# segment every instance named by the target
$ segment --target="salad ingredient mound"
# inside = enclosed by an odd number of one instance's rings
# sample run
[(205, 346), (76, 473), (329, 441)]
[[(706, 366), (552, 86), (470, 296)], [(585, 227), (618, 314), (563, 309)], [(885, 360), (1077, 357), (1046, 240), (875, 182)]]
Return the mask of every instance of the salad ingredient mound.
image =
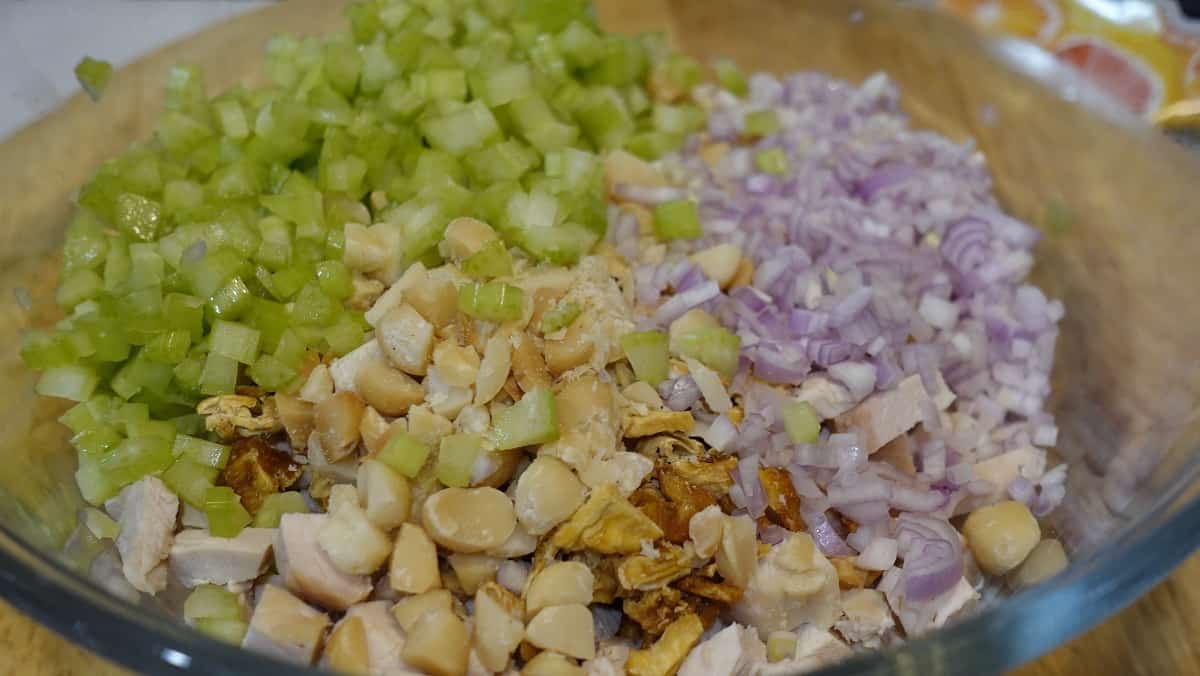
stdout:
[(66, 316), (52, 330), (29, 332), (22, 346), (27, 364), (43, 371), (37, 392), (78, 402), (60, 418), (73, 434), (85, 507), (69, 548), (92, 555), (91, 574), (122, 597), (186, 598), (180, 613), (198, 631), (288, 661), (353, 673), (706, 675), (797, 673), (935, 629), (976, 607), (985, 589), (1033, 585), (1068, 564), (1061, 544), (1039, 523), (1065, 496), (1066, 466), (1047, 467), (1058, 430), (1045, 407), (1061, 305), (1026, 282), (1038, 233), (999, 210), (982, 157), (972, 147), (911, 128), (885, 75), (855, 86), (817, 74), (743, 76), (730, 61), (715, 61), (709, 73), (653, 36), (623, 37), (598, 30), (585, 3), (538, 0), (371, 0), (348, 8), (349, 32), (324, 40), (275, 37), (267, 48), (268, 87), (206, 95), (200, 72), (183, 65), (170, 72), (165, 110), (153, 139), (104, 165), (81, 192), (68, 232), (57, 299)]

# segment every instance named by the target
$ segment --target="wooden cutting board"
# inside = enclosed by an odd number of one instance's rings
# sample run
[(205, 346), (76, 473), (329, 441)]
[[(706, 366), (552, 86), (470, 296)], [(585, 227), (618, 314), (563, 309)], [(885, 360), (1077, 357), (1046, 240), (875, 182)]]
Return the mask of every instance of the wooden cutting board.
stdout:
[[(63, 223), (69, 208), (62, 189), (45, 189), (42, 176), (31, 176), (20, 170), (29, 165), (58, 167), (55, 178), (61, 185), (78, 186), (100, 161), (146, 134), (157, 112), (159, 83), (167, 65), (179, 60), (207, 63), (211, 88), (226, 87), (249, 71), (246, 64), (257, 61), (263, 35), (276, 31), (313, 34), (338, 26), (338, 3), (311, 0), (276, 6), (167, 49), (124, 70), (114, 81), (108, 95), (97, 105), (78, 97), (5, 148), (9, 154), (0, 166), (0, 198), (7, 207), (10, 223), (33, 219), (43, 223)], [(1098, 674), (1132, 674), (1139, 675), (1200, 674), (1200, 645), (1193, 639), (1200, 631), (1200, 554), (1137, 603), (1090, 632), (1015, 672), (1023, 676), (1094, 676)], [(0, 674), (89, 675), (123, 674), (127, 672), (75, 646), (0, 602)], [(668, 24), (670, 0), (602, 0), (599, 17), (606, 25), (624, 30), (656, 29)], [(29, 238), (30, 232), (0, 228), (0, 250), (8, 257), (36, 255), (50, 246), (53, 231)], [(1012, 202), (1012, 189), (1000, 177), (1000, 188)], [(989, 147), (985, 140), (983, 147), (990, 157), (1000, 147)], [(71, 139), (90, 138), (89, 144), (79, 145)]]

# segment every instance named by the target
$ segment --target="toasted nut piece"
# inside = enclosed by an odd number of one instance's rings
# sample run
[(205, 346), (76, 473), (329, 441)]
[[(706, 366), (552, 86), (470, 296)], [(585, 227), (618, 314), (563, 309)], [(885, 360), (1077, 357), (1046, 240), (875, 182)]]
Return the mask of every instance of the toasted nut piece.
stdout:
[(727, 494), (733, 483), (732, 473), (737, 467), (737, 457), (724, 457), (715, 460), (691, 461), (679, 462), (672, 464), (672, 469), (691, 484), (703, 489), (714, 497), (719, 499)]
[(725, 519), (725, 515), (718, 506), (714, 505), (708, 507), (693, 515), (689, 522), (689, 534), (698, 555), (706, 558), (714, 555), (721, 543)]
[(438, 367), (430, 366), (423, 382), (427, 392), (425, 400), (436, 414), (443, 416), (449, 419), (455, 419), (463, 408), (472, 403), (473, 392), (470, 387), (463, 387), (453, 386), (444, 379)]
[(524, 635), (524, 626), (519, 614), (512, 613), (512, 602), (516, 602), (518, 612), (520, 602), (511, 593), (495, 584), (491, 583), (481, 587), (475, 594), (473, 635), (473, 645), (483, 665), (493, 672), (499, 672), (505, 669), (513, 652), (520, 643)]
[(660, 490), (649, 484), (645, 484), (637, 488), (629, 498), (632, 504), (645, 514), (663, 530), (665, 539), (669, 542), (680, 544), (687, 541), (688, 535), (688, 518), (674, 505), (667, 500)]
[[(514, 592), (497, 582), (485, 582), (477, 591), (488, 596), (508, 614), (519, 619), (524, 617), (524, 601)], [(515, 564), (519, 562), (505, 561), (504, 564)]]
[(709, 277), (715, 281), (723, 289), (728, 288), (736, 273), (742, 258), (742, 254), (739, 247), (731, 243), (722, 243), (695, 253), (689, 258)]
[(528, 392), (538, 387), (549, 387), (551, 383), (550, 376), (545, 363), (532, 338), (526, 332), (520, 331), (513, 333), (512, 373), (522, 391)]
[(686, 544), (682, 547), (668, 545), (656, 551), (656, 556), (652, 557), (641, 554), (631, 556), (622, 561), (617, 570), (618, 579), (623, 589), (645, 591), (664, 587), (672, 582), (688, 575), (701, 561), (692, 547)]
[(264, 585), (261, 596), (252, 616), (247, 633), (243, 642), (243, 647), (307, 665), (311, 664), (320, 648), (323, 635), (329, 624), (329, 618), (323, 613), (306, 604), (283, 588), (275, 585)]
[(615, 187), (620, 184), (626, 184), (644, 187), (662, 187), (668, 185), (666, 177), (650, 163), (624, 150), (618, 149), (609, 152), (604, 160), (606, 188), (609, 194), (613, 196)]
[[(273, 399), (260, 403), (256, 397), (239, 394), (214, 396), (201, 401), (196, 407), (197, 413), (205, 417), (205, 427), (224, 440), (230, 440), (245, 436), (269, 434), (282, 428), (282, 424), (276, 415), (273, 406)], [(261, 413), (255, 414), (253, 409), (261, 407)]]
[(437, 589), (403, 598), (392, 607), (392, 612), (398, 623), (405, 632), (409, 632), (422, 615), (428, 612), (452, 611), (453, 605), (453, 597), (447, 589)]
[(406, 523), (401, 525), (396, 538), (389, 570), (389, 580), (393, 589), (400, 592), (418, 594), (441, 587), (441, 583), (436, 546), (422, 528), (414, 524)]
[(493, 488), (447, 488), (430, 495), (422, 506), (422, 521), (430, 536), (440, 545), (454, 552), (467, 553), (476, 553), (501, 546), (512, 534), (516, 526), (516, 517), (512, 501), (503, 493)]
[[(424, 266), (418, 261), (409, 266), (387, 289), (364, 314), (365, 321), (373, 327), (377, 327), (383, 316), (388, 312), (404, 302), (404, 294), (412, 286), (427, 279), (429, 273)], [(387, 282), (392, 282), (388, 278)]]
[(359, 468), (357, 479), (358, 496), (368, 519), (378, 527), (390, 531), (408, 520), (410, 514), (412, 498), (408, 480), (386, 464), (372, 459), (365, 459)]
[(355, 378), (355, 388), (364, 401), (384, 415), (395, 416), (404, 415), (411, 406), (421, 403), (425, 397), (425, 391), (421, 384), (401, 371), (380, 365), (380, 367), (359, 369)]
[(749, 285), (753, 282), (754, 270), (754, 263), (747, 258), (743, 257), (740, 262), (733, 278), (728, 285), (730, 289)]
[(285, 490), (296, 482), (302, 474), (302, 469), (286, 452), (275, 449), (258, 437), (239, 438), (233, 442), (227, 464), (220, 474), (223, 484), (231, 487), (238, 495), (243, 506), (252, 514), (256, 514), (266, 496)]
[(1068, 564), (1068, 559), (1061, 542), (1055, 539), (1044, 539), (1036, 545), (1022, 564), (1012, 573), (1011, 578), (1016, 585), (1021, 588), (1033, 586), (1063, 570)]
[(626, 672), (631, 676), (669, 676), (675, 673), (684, 659), (699, 640), (705, 628), (699, 616), (693, 613), (682, 616), (669, 625), (658, 640), (649, 648), (632, 651), (626, 664)]
[(586, 489), (570, 468), (559, 459), (548, 456), (540, 456), (534, 460), (518, 479), (515, 494), (515, 506), (517, 517), (528, 532), (535, 535), (541, 535), (548, 532), (555, 526), (569, 518), (584, 502)]
[(485, 551), (490, 555), (508, 559), (526, 556), (534, 552), (538, 545), (538, 539), (529, 533), (518, 523), (509, 537), (500, 545)]
[(450, 325), (454, 320), (457, 313), (457, 292), (455, 286), (447, 279), (435, 279), (431, 274), (416, 281), (403, 292), (403, 300), (437, 329)]
[(662, 529), (621, 495), (615, 484), (605, 484), (594, 489), (588, 499), (565, 524), (560, 527), (552, 538), (552, 543), (559, 548), (573, 551), (586, 548), (605, 554), (630, 554), (640, 551), (642, 540), (655, 540), (663, 535)]
[(460, 217), (454, 219), (447, 225), (443, 241), (446, 253), (451, 260), (458, 263), (475, 253), (489, 242), (498, 239), (496, 232), (490, 225), (482, 221), (468, 217)]
[(316, 405), (314, 412), (314, 429), (319, 439), (322, 451), (326, 460), (331, 463), (339, 461), (353, 453), (359, 440), (359, 427), (365, 406), (360, 398), (352, 392), (344, 391), (333, 395)]
[(589, 605), (593, 599), (594, 576), (589, 568), (582, 563), (574, 561), (565, 561), (548, 564), (529, 581), (525, 597), (526, 616), (530, 618), (546, 607), (573, 604)]
[(716, 554), (716, 561), (720, 572), (724, 579), (740, 587), (745, 588), (754, 572), (757, 560), (756, 529), (754, 522), (747, 515), (727, 517), (722, 529), (722, 540)]
[(592, 356), (594, 349), (593, 341), (588, 331), (589, 323), (582, 318), (586, 315), (582, 315), (566, 328), (561, 338), (553, 339), (545, 339), (544, 344), (544, 353), (547, 366), (552, 374), (557, 376), (571, 369), (586, 363)]
[(1009, 500), (979, 508), (968, 516), (963, 527), (963, 533), (972, 552), (981, 569), (992, 575), (1002, 575), (1020, 565), (1039, 542), (1041, 534), (1039, 525), (1027, 506), (1020, 502)]
[(639, 625), (647, 635), (652, 637), (661, 635), (668, 625), (677, 618), (690, 613), (695, 612), (683, 598), (683, 594), (673, 586), (644, 592), (638, 592), (626, 596), (623, 601), (622, 608), (626, 616)]
[(873, 584), (879, 577), (879, 571), (869, 571), (856, 567), (854, 557), (829, 557), (829, 561), (834, 567), (838, 575), (839, 587), (844, 590), (865, 588)]
[(622, 390), (622, 395), (630, 401), (646, 405), (652, 410), (660, 410), (664, 408), (664, 404), (656, 389), (643, 381), (635, 381)]
[(482, 554), (472, 554), (454, 553), (449, 555), (447, 559), (465, 593), (473, 595), (482, 584), (495, 580), (496, 574), (502, 559)]
[(428, 405), (412, 406), (407, 417), (407, 430), (410, 435), (422, 442), (432, 447), (437, 447), (443, 437), (453, 433), (453, 424), (446, 418), (436, 413)]
[(469, 345), (461, 346), (456, 342), (451, 340), (444, 340), (435, 347), (433, 353), (433, 361), (442, 377), (448, 384), (458, 387), (470, 387), (474, 385), (478, 376), (481, 364), (480, 359), (474, 348)]
[(359, 223), (348, 222), (344, 224), (345, 245), (343, 255), (344, 262), (351, 270), (367, 272), (379, 270), (385, 266), (389, 257), (389, 251), (376, 232)]
[(343, 619), (336, 624), (327, 639), (323, 653), (323, 662), (330, 668), (343, 673), (365, 675), (369, 673), (370, 664), (367, 640), (363, 620), (355, 615)]
[(288, 436), (289, 441), (293, 449), (304, 451), (306, 447), (308, 437), (313, 428), (313, 405), (309, 402), (302, 400), (295, 396), (283, 393), (277, 393), (274, 398), (277, 414)]
[(720, 327), (720, 323), (713, 315), (702, 309), (696, 308), (687, 312), (670, 323), (668, 331), (671, 352), (676, 355), (680, 349), (679, 342), (682, 336), (698, 330)]
[(472, 486), (478, 487), (483, 486), (498, 488), (507, 483), (514, 475), (524, 455), (520, 448), (507, 451), (495, 451), (483, 452), (478, 455), (472, 471)]
[(678, 432), (685, 434), (689, 433), (694, 425), (694, 419), (690, 411), (652, 411), (645, 415), (633, 416), (626, 419), (624, 425), (624, 433), (626, 437), (631, 438), (647, 437), (663, 433)]
[(772, 521), (791, 531), (802, 531), (807, 529), (800, 511), (800, 498), (796, 491), (789, 475), (786, 470), (774, 467), (761, 467), (758, 472), (761, 483), (763, 487), (767, 503), (767, 513)]
[(718, 582), (712, 579), (698, 575), (690, 575), (679, 580), (675, 585), (681, 590), (697, 596), (713, 600), (719, 603), (730, 605), (736, 603), (742, 596), (745, 590), (727, 582)]
[(594, 626), (591, 611), (583, 604), (571, 604), (548, 607), (540, 610), (527, 625), (525, 635), (526, 640), (533, 645), (544, 650), (550, 650), (580, 659), (591, 659), (595, 653)]
[(383, 293), (385, 287), (379, 280), (371, 279), (361, 274), (355, 273), (352, 278), (352, 295), (346, 302), (347, 306), (364, 312), (373, 305)]
[(586, 676), (586, 670), (579, 666), (571, 659), (559, 653), (551, 651), (542, 651), (527, 662), (520, 672), (520, 676)]
[(366, 514), (358, 505), (356, 489), (351, 485), (333, 486), (330, 497), (330, 513), (321, 526), (318, 535), (318, 543), (339, 571), (353, 575), (368, 575), (374, 572), (386, 561), (392, 545), (384, 532), (369, 521)]
[(699, 153), (702, 159), (712, 168), (716, 168), (730, 149), (730, 144), (722, 142), (704, 144), (700, 149)]
[(411, 306), (407, 304), (402, 304), (383, 315), (376, 328), (376, 338), (384, 354), (391, 363), (402, 371), (414, 375), (425, 375), (433, 343), (434, 326)]
[(299, 392), (299, 398), (314, 404), (319, 403), (333, 394), (334, 390), (334, 382), (328, 367), (324, 364), (317, 364), (310, 372), (308, 377)]
[(671, 468), (663, 466), (658, 473), (659, 482), (663, 493), (673, 504), (678, 513), (678, 521), (686, 526), (694, 514), (715, 504), (716, 500), (706, 491), (690, 483)]
[(474, 403), (479, 404), (485, 404), (489, 402), (500, 392), (508, 378), (512, 362), (512, 349), (508, 332), (502, 329), (496, 331), (487, 341), (479, 368), (477, 380), (475, 384), (475, 396)]
[(433, 611), (424, 614), (412, 627), (405, 642), (402, 654), (403, 659), (411, 665), (435, 676), (464, 676), (467, 670), (469, 643), (469, 634), (464, 624), (453, 612)]

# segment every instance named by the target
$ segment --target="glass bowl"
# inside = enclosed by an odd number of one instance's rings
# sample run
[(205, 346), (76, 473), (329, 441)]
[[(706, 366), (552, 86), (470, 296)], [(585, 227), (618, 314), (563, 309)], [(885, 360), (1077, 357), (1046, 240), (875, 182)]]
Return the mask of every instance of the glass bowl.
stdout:
[[(975, 138), (993, 173), (997, 192), (1010, 212), (1044, 229), (1034, 280), (1066, 305), (1054, 375), (1054, 406), (1060, 428), (1058, 454), (1070, 464), (1070, 494), (1050, 524), (1071, 552), (1071, 567), (1035, 588), (992, 603), (968, 619), (895, 648), (855, 657), (821, 674), (921, 674), (997, 672), (1033, 658), (1102, 620), (1147, 590), (1200, 544), (1196, 394), (1200, 333), (1200, 305), (1192, 298), (1200, 286), (1200, 238), (1194, 230), (1200, 161), (1089, 91), (1045, 54), (1018, 42), (983, 39), (954, 19), (920, 7), (881, 0), (742, 0), (723, 4), (697, 0), (608, 0), (597, 7), (602, 23), (619, 30), (668, 29), (676, 43), (697, 57), (732, 56), (748, 68), (784, 71), (816, 68), (856, 82), (882, 69), (900, 85), (905, 107), (918, 124), (957, 139)], [(152, 54), (118, 73), (100, 103), (77, 97), (0, 145), (0, 366), (5, 384), (0, 421), (0, 596), (90, 650), (146, 673), (298, 673), (302, 670), (208, 639), (169, 618), (156, 602), (118, 600), (82, 572), (69, 541), (81, 501), (72, 482), (74, 460), (56, 418), (63, 406), (33, 395), (33, 378), (16, 355), (21, 330), (51, 322), (58, 252), (73, 193), (102, 161), (149, 134), (159, 111), (163, 72), (178, 60), (202, 65), (214, 90), (251, 78), (265, 40), (276, 32), (318, 34), (339, 25), (340, 2), (286, 2), (236, 19)]]

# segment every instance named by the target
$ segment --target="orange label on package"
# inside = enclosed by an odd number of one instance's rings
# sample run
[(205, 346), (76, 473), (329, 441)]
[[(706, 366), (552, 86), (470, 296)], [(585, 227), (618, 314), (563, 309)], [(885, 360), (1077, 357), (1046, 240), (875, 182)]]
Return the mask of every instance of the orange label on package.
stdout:
[(986, 29), (1010, 34), (1038, 43), (1137, 114), (1152, 118), (1166, 106), (1179, 101), (1200, 96), (1200, 23), (1184, 17), (1173, 1), (1151, 2), (1147, 0), (937, 0), (939, 5)]

